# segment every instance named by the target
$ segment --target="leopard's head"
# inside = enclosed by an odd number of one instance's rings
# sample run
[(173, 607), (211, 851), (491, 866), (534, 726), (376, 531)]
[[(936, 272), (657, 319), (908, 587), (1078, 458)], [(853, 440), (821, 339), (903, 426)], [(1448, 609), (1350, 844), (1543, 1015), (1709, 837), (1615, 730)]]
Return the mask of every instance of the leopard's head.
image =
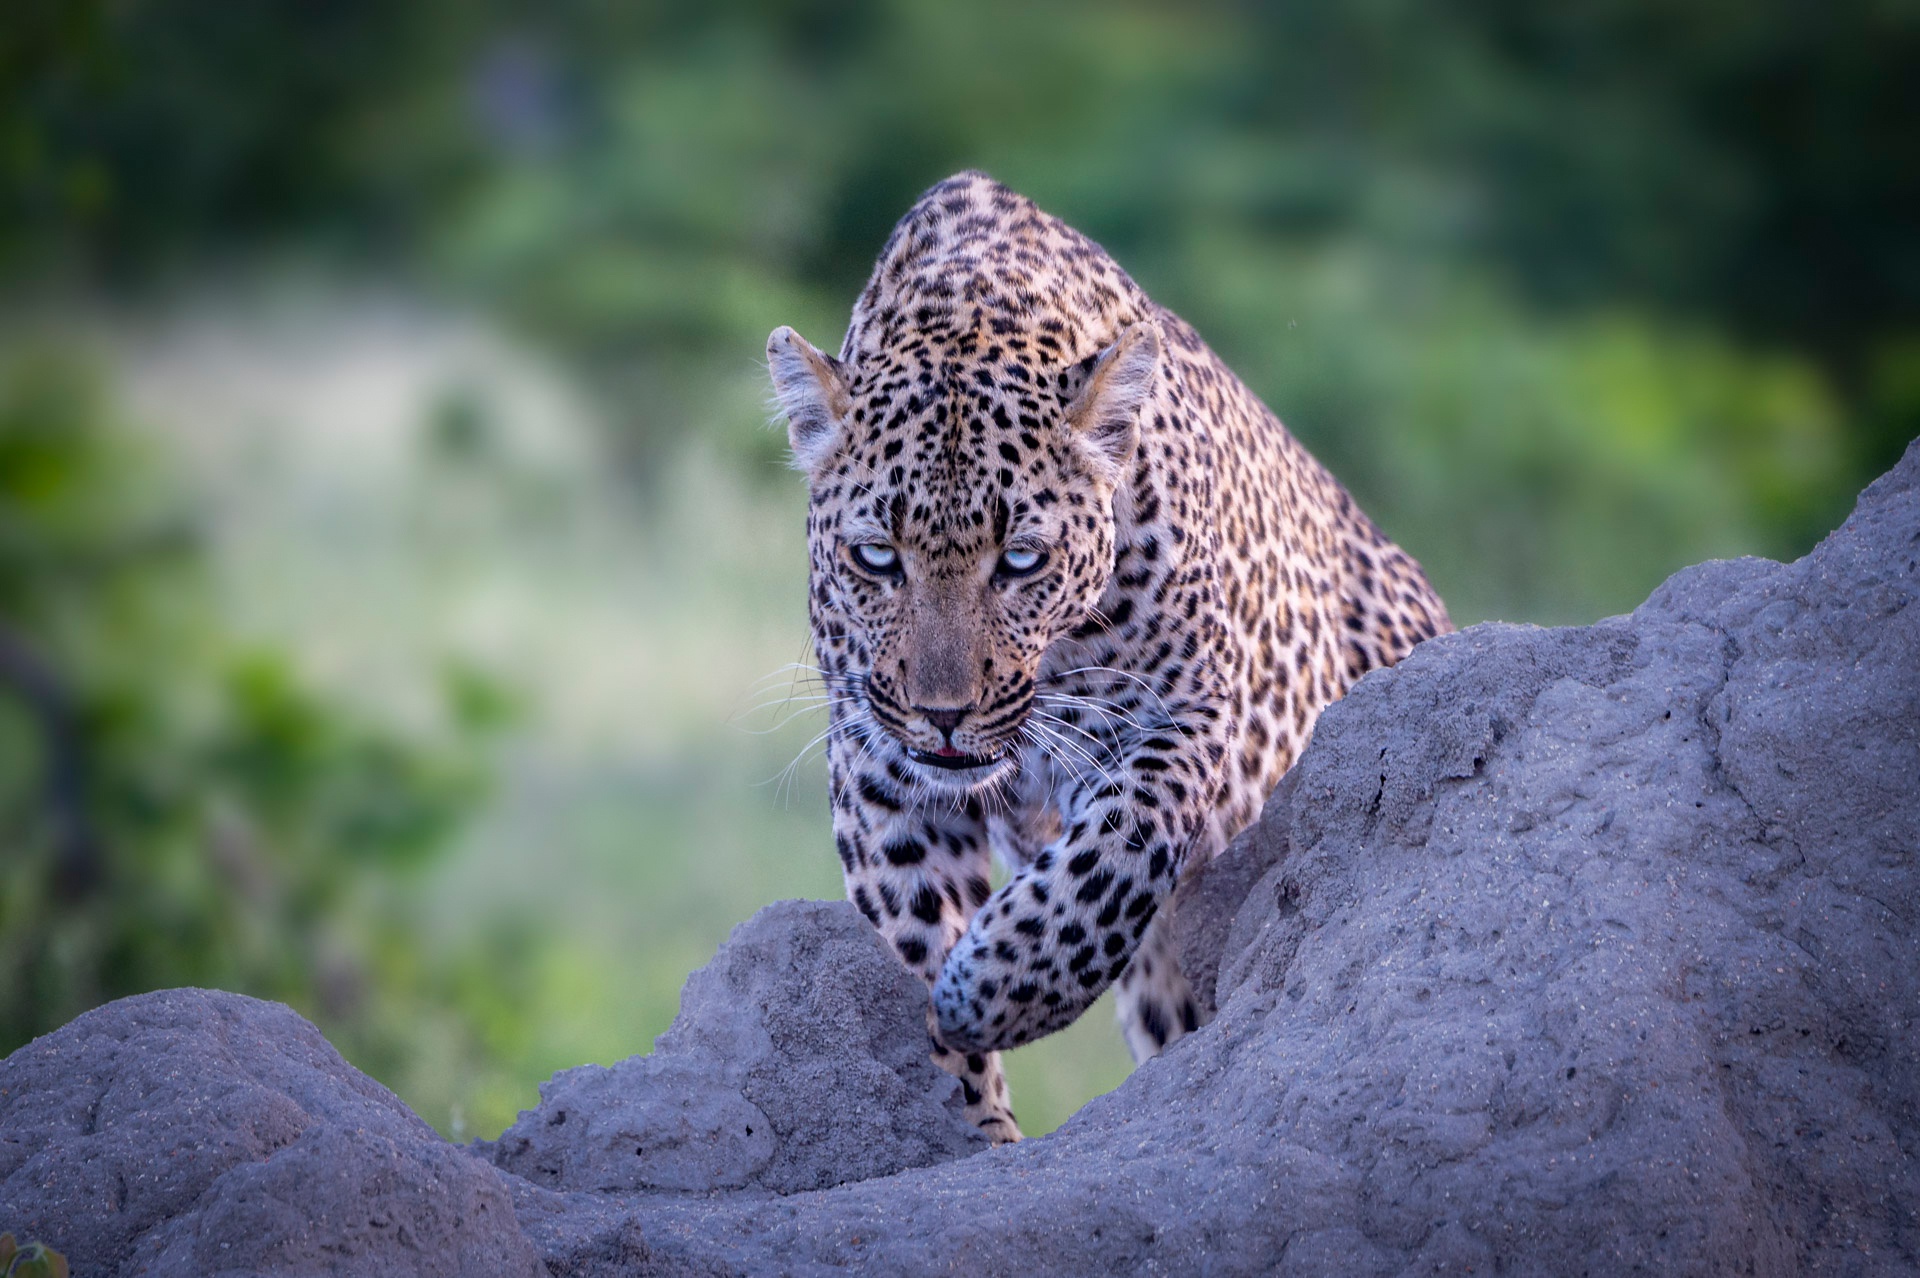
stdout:
[(885, 354), (843, 362), (818, 351), (785, 326), (770, 335), (768, 352), (773, 381), (788, 423), (794, 465), (809, 476), (810, 612), (830, 687), (848, 713), (871, 715), (872, 739), (895, 743), (921, 781), (961, 792), (991, 784), (1009, 772), (1032, 713), (1042, 658), (1051, 644), (1087, 620), (1114, 571), (1115, 498), (1125, 490), (1138, 441), (1140, 412), (1158, 375), (1161, 343), (1155, 323), (1145, 319), (1087, 360), (1046, 368), (992, 344), (946, 343), (923, 337), (894, 342)]

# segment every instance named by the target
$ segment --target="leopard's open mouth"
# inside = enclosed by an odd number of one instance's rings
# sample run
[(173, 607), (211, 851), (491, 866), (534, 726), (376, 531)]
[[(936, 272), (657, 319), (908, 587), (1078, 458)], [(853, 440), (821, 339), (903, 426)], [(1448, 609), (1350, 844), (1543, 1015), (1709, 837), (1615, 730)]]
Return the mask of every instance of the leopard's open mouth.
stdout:
[(906, 752), (913, 761), (927, 766), (956, 771), (991, 766), (999, 761), (1001, 756), (986, 757), (967, 755), (946, 746), (934, 753), (908, 747)]

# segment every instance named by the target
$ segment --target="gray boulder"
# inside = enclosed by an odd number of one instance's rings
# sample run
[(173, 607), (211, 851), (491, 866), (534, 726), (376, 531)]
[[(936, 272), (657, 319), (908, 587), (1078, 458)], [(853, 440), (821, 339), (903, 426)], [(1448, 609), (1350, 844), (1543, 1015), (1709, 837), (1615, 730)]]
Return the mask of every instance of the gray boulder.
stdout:
[(737, 928), (711, 964), (691, 976), (683, 993), (681, 1013), (648, 1056), (564, 1071), (540, 1087), (541, 1100), (489, 1147), (497, 1166), (549, 1188), (606, 1191), (760, 1188), (787, 1194), (873, 1178), (979, 1151), (987, 1142), (965, 1119), (958, 1082), (928, 1060), (924, 991), (855, 909), (842, 902), (786, 901), (768, 907)]
[(517, 1222), (506, 1184), (485, 1163), (445, 1143), (392, 1094), (347, 1064), (310, 1023), (283, 1006), (216, 991), (173, 990), (125, 999), (95, 1010), (0, 1061), (0, 1229), (44, 1241), (66, 1255), (76, 1275), (234, 1276), (403, 1273), (422, 1275), (529, 1276), (546, 1273)]
[(0, 1220), (89, 1259), (89, 1272), (371, 1271), (389, 1262), (410, 1272), (527, 1272), (526, 1241), (554, 1274), (811, 1272), (1441, 1274), (1909, 1274), (1920, 1270), (1920, 538), (1919, 445), (1801, 562), (1717, 562), (1679, 573), (1632, 615), (1573, 630), (1486, 625), (1428, 643), (1336, 704), (1256, 827), (1181, 890), (1182, 950), (1216, 1017), (1046, 1138), (957, 1157), (950, 1083), (918, 1058), (926, 1001), (846, 906), (788, 903), (757, 915), (687, 987), (680, 1018), (651, 1058), (560, 1075), (483, 1160), (446, 1146), (283, 1009), (197, 992), (129, 1000), (86, 1016), (0, 1065)]

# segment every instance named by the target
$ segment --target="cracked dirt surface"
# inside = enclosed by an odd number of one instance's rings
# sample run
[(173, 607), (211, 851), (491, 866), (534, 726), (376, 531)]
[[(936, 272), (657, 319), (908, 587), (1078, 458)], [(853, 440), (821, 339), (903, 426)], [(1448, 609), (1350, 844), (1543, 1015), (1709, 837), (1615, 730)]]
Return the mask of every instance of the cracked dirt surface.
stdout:
[[(1920, 444), (1805, 560), (1712, 562), (1677, 574), (1633, 614), (1577, 629), (1484, 625), (1429, 643), (1334, 706), (1258, 825), (1182, 892), (1184, 948), (1218, 1007), (1215, 1019), (1046, 1138), (968, 1155), (943, 1132), (945, 1093), (920, 1091), (908, 1053), (925, 997), (865, 966), (888, 961), (844, 904), (784, 905), (749, 924), (686, 993), (687, 1048), (752, 1057), (740, 1080), (716, 1067), (714, 1114), (852, 1104), (884, 1156), (858, 1163), (757, 1143), (707, 1182), (620, 1181), (634, 1166), (585, 1144), (591, 1131), (633, 1132), (673, 1109), (653, 1067), (630, 1067), (623, 1086), (550, 1086), (571, 1108), (535, 1165), (603, 1170), (515, 1176), (511, 1149), (451, 1150), (287, 1012), (227, 995), (156, 994), (95, 1011), (0, 1064), (0, 1214), (104, 1273), (228, 1273), (210, 1242), (377, 1215), (390, 1226), (357, 1233), (352, 1265), (304, 1252), (297, 1273), (425, 1268), (406, 1247), (461, 1247), (495, 1261), (463, 1272), (528, 1272), (524, 1243), (553, 1274), (811, 1272), (1436, 1274), (1908, 1274), (1920, 1269), (1920, 563)], [(326, 1137), (340, 1145), (321, 1188), (254, 1199), (224, 1184)], [(156, 1000), (182, 999), (252, 1029), (196, 1038), (188, 1013), (139, 1054), (116, 1049)], [(781, 1102), (765, 1068), (788, 1060), (796, 1086)], [(183, 1068), (200, 1080), (189, 1090), (162, 1085)], [(779, 963), (804, 972), (794, 980), (754, 972)], [(109, 1173), (159, 1177), (118, 1190)]]

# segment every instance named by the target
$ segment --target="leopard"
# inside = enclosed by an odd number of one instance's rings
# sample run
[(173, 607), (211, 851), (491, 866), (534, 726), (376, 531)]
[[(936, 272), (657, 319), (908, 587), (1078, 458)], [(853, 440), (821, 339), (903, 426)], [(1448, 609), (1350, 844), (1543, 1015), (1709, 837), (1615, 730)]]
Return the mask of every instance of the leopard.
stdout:
[(930, 1057), (959, 1081), (967, 1118), (996, 1144), (1020, 1139), (1000, 1053), (1066, 1027), (1111, 986), (1128, 1051), (1142, 1062), (1199, 1028), (1204, 1018), (1179, 963), (1170, 907), (1177, 884), (1251, 822), (1306, 743), (1319, 714), (1365, 675), (1453, 626), (1420, 565), (1379, 530), (1350, 495), (1180, 317), (1152, 301), (1101, 246), (982, 172), (967, 170), (929, 188), (895, 226), (854, 306), (838, 355), (827, 355), (786, 325), (769, 335), (766, 358), (793, 465), (807, 478), (808, 617), (827, 722), (827, 778), (833, 837), (849, 899), (929, 991)]

